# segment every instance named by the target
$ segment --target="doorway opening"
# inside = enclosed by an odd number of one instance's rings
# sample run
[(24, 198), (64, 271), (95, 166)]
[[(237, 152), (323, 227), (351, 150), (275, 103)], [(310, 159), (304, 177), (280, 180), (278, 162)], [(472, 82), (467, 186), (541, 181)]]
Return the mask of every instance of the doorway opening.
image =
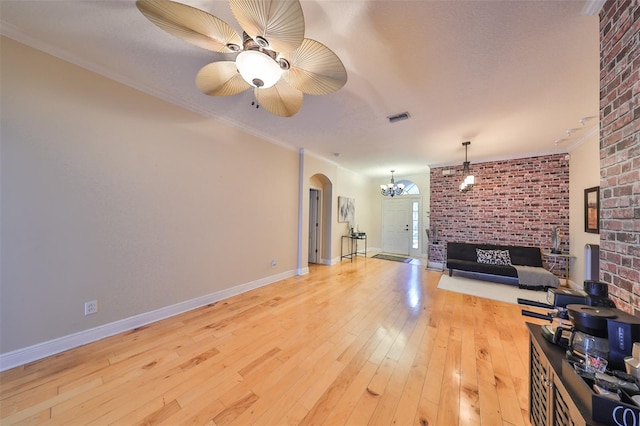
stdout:
[(316, 189), (310, 189), (309, 204), (309, 246), (308, 263), (320, 263), (319, 259), (321, 247), (321, 222), (321, 208), (322, 204), (321, 199), (321, 191)]
[(332, 209), (332, 185), (330, 180), (323, 174), (316, 174), (311, 177), (309, 183), (309, 215), (308, 238), (308, 263), (323, 264), (331, 264), (331, 251), (332, 241), (331, 237)]

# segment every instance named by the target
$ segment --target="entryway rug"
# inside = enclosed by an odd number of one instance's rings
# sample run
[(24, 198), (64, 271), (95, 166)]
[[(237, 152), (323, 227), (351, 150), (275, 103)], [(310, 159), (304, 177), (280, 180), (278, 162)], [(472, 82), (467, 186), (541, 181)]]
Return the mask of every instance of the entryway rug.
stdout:
[(516, 304), (518, 298), (536, 301), (544, 303), (548, 303), (546, 299), (547, 292), (521, 289), (516, 285), (496, 283), (473, 279), (454, 276), (450, 278), (447, 274), (443, 274), (438, 283), (438, 289), (461, 293), (509, 303)]
[(405, 257), (401, 256), (388, 255), (384, 254), (377, 254), (371, 257), (374, 258), (388, 260), (406, 263), (412, 262), (412, 258)]

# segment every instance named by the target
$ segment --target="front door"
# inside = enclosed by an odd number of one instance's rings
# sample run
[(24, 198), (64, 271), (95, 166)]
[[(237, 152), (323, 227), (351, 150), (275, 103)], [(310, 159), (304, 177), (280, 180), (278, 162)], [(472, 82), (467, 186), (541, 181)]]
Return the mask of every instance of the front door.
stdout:
[(383, 215), (382, 220), (383, 224), (382, 247), (383, 252), (404, 255), (409, 255), (412, 233), (412, 200), (404, 198), (388, 198), (383, 200)]

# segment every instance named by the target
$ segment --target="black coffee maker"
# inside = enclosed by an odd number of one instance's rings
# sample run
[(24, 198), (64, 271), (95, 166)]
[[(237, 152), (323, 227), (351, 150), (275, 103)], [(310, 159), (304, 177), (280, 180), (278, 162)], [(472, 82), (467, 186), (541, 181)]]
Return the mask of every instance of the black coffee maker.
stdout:
[(608, 326), (609, 350), (609, 362), (615, 370), (625, 370), (624, 358), (632, 355), (633, 342), (640, 342), (640, 318), (629, 314), (623, 311), (619, 311), (619, 313), (615, 318), (607, 320)]
[(608, 369), (625, 371), (624, 358), (632, 355), (633, 342), (640, 342), (640, 318), (636, 317), (616, 308), (571, 304), (567, 306), (568, 315), (574, 329), (574, 333), (579, 332), (596, 338), (608, 340)]

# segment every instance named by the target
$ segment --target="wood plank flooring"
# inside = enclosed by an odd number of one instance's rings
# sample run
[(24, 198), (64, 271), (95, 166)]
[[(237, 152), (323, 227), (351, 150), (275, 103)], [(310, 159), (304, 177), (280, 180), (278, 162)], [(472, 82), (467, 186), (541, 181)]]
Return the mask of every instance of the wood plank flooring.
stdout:
[(195, 424), (326, 425), (528, 425), (528, 334), (519, 306), (436, 289), (440, 273), (424, 270), (423, 266), (361, 257), (332, 266), (312, 266), (307, 276), (295, 277), (153, 324), (0, 373), (0, 422), (4, 425), (22, 424), (171, 425)]

